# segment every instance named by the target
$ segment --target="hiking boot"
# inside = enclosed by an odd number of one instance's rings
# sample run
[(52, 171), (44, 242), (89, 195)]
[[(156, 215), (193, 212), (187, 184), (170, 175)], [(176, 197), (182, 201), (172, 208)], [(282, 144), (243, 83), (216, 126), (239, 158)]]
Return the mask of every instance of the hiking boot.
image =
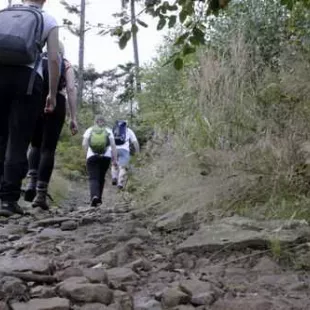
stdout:
[(43, 210), (49, 210), (49, 206), (46, 201), (46, 195), (42, 194), (43, 193), (38, 193), (35, 197), (32, 203), (32, 207), (35, 208), (39, 207)]
[(36, 195), (36, 190), (34, 189), (29, 188), (25, 190), (24, 196), (24, 200), (27, 202), (33, 202), (34, 199)]
[(101, 199), (96, 196), (94, 196), (91, 201), (91, 207), (96, 207), (102, 203)]
[(1, 205), (0, 214), (2, 216), (9, 217), (15, 214), (25, 215), (23, 214), (25, 214), (24, 210), (20, 207), (17, 201), (2, 201)]
[(49, 210), (49, 206), (47, 203), (47, 195), (48, 183), (42, 181), (38, 181), (37, 183), (36, 192), (37, 193), (33, 201), (32, 206), (34, 208), (39, 207), (43, 210)]
[(24, 200), (28, 202), (32, 202), (36, 195), (37, 177), (37, 171), (35, 170), (29, 170), (27, 176), (27, 180), (25, 189), (24, 194)]
[(124, 186), (120, 184), (118, 185), (117, 186), (118, 190), (123, 190), (124, 188)]
[(118, 179), (114, 178), (112, 180), (112, 185), (115, 186), (116, 186), (118, 181), (116, 180)]

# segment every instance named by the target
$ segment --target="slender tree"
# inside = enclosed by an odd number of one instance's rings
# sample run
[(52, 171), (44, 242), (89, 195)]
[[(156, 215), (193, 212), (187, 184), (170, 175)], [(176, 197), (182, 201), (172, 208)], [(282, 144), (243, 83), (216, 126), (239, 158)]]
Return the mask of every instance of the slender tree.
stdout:
[(8, 0), (8, 6), (11, 7), (12, 5), (12, 0)]
[(141, 84), (139, 74), (140, 76), (140, 70), (139, 51), (138, 47), (137, 26), (136, 18), (135, 5), (135, 0), (130, 0), (130, 4), (132, 31), (133, 45), (133, 49), (135, 66), (136, 82), (136, 86), (137, 92), (141, 92)]
[(85, 14), (86, 16), (86, 0), (81, 0), (80, 5), (70, 5), (66, 0), (61, 0), (61, 3), (69, 13), (78, 16), (80, 21), (77, 27), (72, 21), (68, 19), (64, 19), (63, 22), (64, 24), (71, 33), (79, 38), (79, 62), (77, 75), (78, 79), (78, 105), (81, 105), (83, 101), (84, 79), (83, 80), (84, 62), (85, 36), (86, 31), (92, 28), (88, 26), (88, 29), (85, 29), (86, 21)]
[(130, 3), (130, 12), (131, 30), (132, 34), (133, 50), (134, 57), (135, 71), (135, 75), (136, 88), (137, 92), (141, 92), (141, 84), (139, 76), (140, 70), (139, 52), (138, 43), (138, 37), (137, 33), (138, 31), (136, 13), (136, 9), (135, 4), (137, 0), (121, 0), (122, 8), (124, 10), (126, 10), (128, 2)]
[(84, 62), (84, 57), (85, 37), (85, 22), (86, 8), (86, 4), (85, 0), (81, 0), (80, 17), (79, 39), (79, 57), (78, 78), (78, 95), (77, 93), (78, 99), (78, 104), (81, 105), (83, 100), (84, 78), (83, 80)]

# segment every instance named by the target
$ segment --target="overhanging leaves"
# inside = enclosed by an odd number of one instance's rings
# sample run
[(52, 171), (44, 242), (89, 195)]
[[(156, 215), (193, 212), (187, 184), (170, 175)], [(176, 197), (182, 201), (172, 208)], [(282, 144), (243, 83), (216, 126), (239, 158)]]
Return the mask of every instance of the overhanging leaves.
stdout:
[(174, 61), (174, 68), (177, 70), (181, 70), (183, 68), (184, 64), (183, 59), (179, 57), (177, 57)]
[(166, 19), (165, 17), (161, 16), (159, 21), (157, 25), (157, 30), (160, 30), (164, 28), (166, 24)]
[(131, 31), (127, 30), (128, 31), (125, 31), (122, 35), (119, 40), (119, 47), (122, 49), (126, 49), (124, 48), (128, 45), (127, 44), (131, 37)]

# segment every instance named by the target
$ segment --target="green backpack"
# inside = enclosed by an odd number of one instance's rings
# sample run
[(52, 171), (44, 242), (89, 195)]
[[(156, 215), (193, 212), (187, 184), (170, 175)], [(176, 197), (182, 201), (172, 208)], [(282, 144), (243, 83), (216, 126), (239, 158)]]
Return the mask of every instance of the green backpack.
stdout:
[(92, 128), (91, 134), (89, 140), (89, 146), (95, 154), (100, 154), (100, 155), (104, 154), (106, 150), (109, 145), (109, 135), (105, 127), (100, 127), (96, 125)]

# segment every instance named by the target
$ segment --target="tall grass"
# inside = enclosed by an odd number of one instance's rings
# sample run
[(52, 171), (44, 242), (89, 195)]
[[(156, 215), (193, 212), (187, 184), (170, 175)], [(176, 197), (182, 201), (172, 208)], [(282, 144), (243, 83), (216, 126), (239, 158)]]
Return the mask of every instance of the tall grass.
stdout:
[[(142, 98), (143, 114), (146, 120), (167, 129), (167, 133), (172, 134), (179, 151), (193, 152), (216, 163), (217, 159), (208, 157), (211, 149), (214, 155), (218, 151), (232, 153), (227, 161), (217, 162), (216, 167), (229, 172), (237, 178), (228, 196), (223, 192), (222, 205), (226, 208), (231, 208), (243, 214), (250, 215), (255, 211), (256, 215), (268, 217), (298, 217), (310, 219), (309, 202), (310, 176), (309, 172), (310, 156), (308, 141), (310, 134), (310, 79), (307, 58), (295, 48), (294, 55), (290, 47), (285, 46), (279, 59), (280, 67), (276, 71), (266, 65), (262, 71), (261, 62), (258, 69), (256, 54), (254, 62), (252, 55), (253, 47), (246, 43), (242, 35), (238, 34), (229, 41), (221, 52), (211, 49), (200, 52), (197, 57), (199, 65), (187, 67), (182, 73), (174, 73), (173, 93), (168, 93), (172, 73), (157, 69), (157, 75), (152, 77), (152, 85), (146, 88)], [(145, 103), (151, 97), (153, 104)], [(167, 84), (160, 88), (163, 79)]]

